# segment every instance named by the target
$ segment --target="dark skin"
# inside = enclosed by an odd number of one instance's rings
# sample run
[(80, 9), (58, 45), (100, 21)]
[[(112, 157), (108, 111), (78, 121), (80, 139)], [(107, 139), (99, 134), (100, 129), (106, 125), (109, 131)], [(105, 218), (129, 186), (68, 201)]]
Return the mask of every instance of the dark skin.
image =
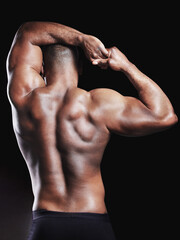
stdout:
[[(34, 196), (33, 210), (44, 209), (55, 211), (76, 212), (90, 212), (103, 213), (107, 212), (104, 200), (104, 188), (101, 176), (100, 165), (105, 148), (110, 138), (111, 131), (126, 136), (142, 136), (167, 129), (177, 122), (177, 117), (168, 98), (156, 83), (144, 74), (133, 64), (127, 58), (117, 47), (106, 49), (100, 40), (94, 37), (57, 23), (49, 23), (33, 22), (24, 24), (17, 32), (7, 60), (8, 84), (8, 95), (12, 107), (13, 125), (19, 146), (29, 169)], [(81, 47), (87, 57), (93, 64), (105, 69), (109, 67), (115, 71), (122, 71), (134, 86), (139, 94), (139, 99), (132, 97), (126, 97), (111, 89), (95, 89), (89, 92), (77, 87), (78, 81), (78, 61), (74, 51), (69, 47), (64, 47), (58, 44), (64, 44)], [(43, 59), (45, 66), (43, 72), (45, 80), (41, 77)], [(41, 48), (52, 44), (56, 45), (47, 47), (43, 54)]]

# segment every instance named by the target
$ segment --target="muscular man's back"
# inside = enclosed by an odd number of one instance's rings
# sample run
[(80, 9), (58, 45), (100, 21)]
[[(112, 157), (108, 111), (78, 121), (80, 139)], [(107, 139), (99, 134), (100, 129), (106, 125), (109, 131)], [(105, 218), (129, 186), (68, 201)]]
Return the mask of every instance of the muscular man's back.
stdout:
[[(144, 74), (129, 61), (124, 54), (115, 47), (107, 50), (99, 39), (89, 35), (83, 34), (69, 27), (54, 23), (25, 23), (17, 32), (7, 59), (8, 87), (8, 94), (11, 104), (14, 130), (21, 150), (30, 172), (34, 197), (33, 211), (33, 221), (32, 230), (29, 236), (29, 240), (42, 239), (98, 239), (111, 240), (115, 239), (106, 211), (104, 200), (104, 189), (100, 171), (100, 163), (111, 132), (127, 136), (142, 136), (166, 129), (177, 122), (177, 117), (168, 98), (156, 83)], [(139, 99), (131, 97), (126, 97), (117, 92), (110, 89), (97, 89), (87, 92), (78, 88), (79, 66), (79, 57), (77, 49), (71, 46), (81, 47), (88, 58), (93, 64), (105, 69), (109, 67), (113, 70), (123, 72), (138, 91)]]
[(109, 138), (109, 133), (105, 126), (98, 119), (98, 112), (92, 98), (91, 93), (78, 88), (73, 88), (67, 91), (63, 95), (51, 87), (45, 87), (33, 91), (28, 97), (23, 105), (24, 110), (22, 116), (19, 113), (19, 120), (22, 127), (18, 136), (19, 142), (30, 172), (33, 184), (33, 190), (35, 199), (33, 209), (48, 209), (60, 211), (81, 212), (96, 212), (103, 213), (107, 211), (104, 203), (104, 189), (101, 177), (100, 168), (101, 161), (104, 150)]

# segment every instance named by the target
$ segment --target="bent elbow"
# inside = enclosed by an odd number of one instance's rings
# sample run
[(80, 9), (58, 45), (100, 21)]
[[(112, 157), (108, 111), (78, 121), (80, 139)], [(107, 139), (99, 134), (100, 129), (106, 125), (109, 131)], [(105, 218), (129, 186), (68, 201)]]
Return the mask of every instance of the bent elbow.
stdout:
[(176, 124), (177, 124), (178, 120), (178, 119), (177, 115), (173, 112), (170, 113), (165, 117), (161, 120), (161, 124), (165, 127), (167, 127), (167, 128), (172, 126)]
[(19, 28), (17, 31), (16, 36), (16, 40), (23, 39), (25, 36), (26, 38), (27, 33), (29, 36), (29, 34), (32, 30), (32, 23), (34, 22), (24, 22)]
[(173, 125), (178, 123), (178, 118), (176, 114), (174, 112), (173, 115), (170, 119), (170, 124)]

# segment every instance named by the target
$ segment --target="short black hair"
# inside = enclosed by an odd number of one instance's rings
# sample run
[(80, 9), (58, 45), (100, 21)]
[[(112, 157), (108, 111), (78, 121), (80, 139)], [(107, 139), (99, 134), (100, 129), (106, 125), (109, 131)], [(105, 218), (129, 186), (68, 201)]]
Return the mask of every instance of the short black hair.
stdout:
[(73, 63), (78, 67), (79, 55), (79, 53), (77, 47), (73, 46), (57, 44), (54, 44), (45, 46), (42, 48), (43, 54), (44, 65), (48, 64), (47, 65), (50, 67), (54, 66), (56, 64), (60, 65), (63, 64), (67, 63), (67, 61), (71, 61)]

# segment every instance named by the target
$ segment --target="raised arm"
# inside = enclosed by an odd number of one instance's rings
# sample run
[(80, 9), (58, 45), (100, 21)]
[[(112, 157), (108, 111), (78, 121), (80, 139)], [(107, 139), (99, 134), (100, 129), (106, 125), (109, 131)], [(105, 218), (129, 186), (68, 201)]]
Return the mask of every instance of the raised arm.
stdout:
[(101, 112), (104, 120), (107, 127), (110, 131), (114, 131), (120, 134), (130, 136), (140, 136), (153, 133), (167, 128), (171, 126), (177, 122), (177, 117), (174, 112), (173, 108), (168, 98), (158, 85), (152, 80), (144, 74), (133, 64), (126, 58), (126, 56), (115, 47), (109, 49), (109, 60), (99, 60), (94, 63), (99, 65), (101, 67), (106, 68), (107, 65), (116, 71), (122, 71), (127, 77), (137, 90), (139, 95), (139, 99), (132, 97), (125, 97), (114, 91), (110, 90), (98, 90), (96, 95), (94, 92), (94, 97), (101, 107)]
[(16, 34), (11, 48), (8, 56), (7, 63), (7, 69), (9, 85), (8, 84), (9, 95), (11, 95), (11, 99), (15, 101), (22, 96), (26, 95), (34, 89), (46, 85), (40, 75), (42, 68), (42, 52), (40, 47), (44, 45), (53, 44), (59, 43), (64, 44), (72, 45), (81, 47), (90, 61), (94, 61), (94, 59), (98, 59), (107, 57), (108, 53), (103, 44), (100, 40), (95, 37), (90, 35), (84, 34), (74, 29), (64, 25), (58, 23), (44, 22), (27, 22), (20, 27)]

